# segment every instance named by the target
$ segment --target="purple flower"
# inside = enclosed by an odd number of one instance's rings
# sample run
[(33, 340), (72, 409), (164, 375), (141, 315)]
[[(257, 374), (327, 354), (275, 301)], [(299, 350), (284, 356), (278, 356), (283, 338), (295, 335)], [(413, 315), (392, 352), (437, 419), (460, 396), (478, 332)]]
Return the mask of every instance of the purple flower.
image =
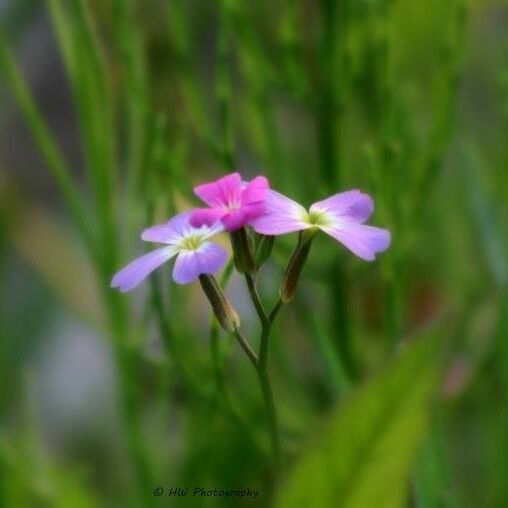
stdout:
[(110, 287), (117, 288), (122, 292), (130, 291), (142, 282), (149, 274), (171, 258), (177, 256), (172, 274), (174, 280), (179, 284), (187, 284), (197, 279), (200, 274), (212, 274), (221, 268), (227, 260), (227, 254), (224, 249), (208, 241), (209, 238), (224, 230), (221, 225), (217, 224), (212, 227), (204, 226), (195, 229), (189, 222), (190, 212), (185, 212), (177, 215), (164, 224), (153, 226), (143, 231), (141, 238), (146, 241), (162, 243), (167, 245), (139, 257), (115, 274)]
[(363, 224), (371, 215), (374, 209), (373, 201), (368, 195), (356, 190), (336, 194), (322, 201), (314, 203), (307, 212), (304, 207), (285, 196), (270, 189), (265, 202), (266, 206), (265, 214), (250, 223), (256, 232), (266, 235), (279, 235), (296, 231), (315, 229), (320, 229), (341, 243), (357, 256), (367, 261), (371, 261), (375, 259), (377, 253), (384, 251), (389, 247), (392, 238), (388, 230)]
[(220, 220), (227, 231), (233, 232), (241, 228), (252, 220), (262, 215), (265, 210), (264, 202), (269, 188), (268, 180), (262, 176), (258, 176), (249, 182), (243, 182), (239, 173), (232, 173), (213, 182), (200, 185), (194, 188), (194, 193), (210, 208), (196, 208), (192, 213), (190, 221), (193, 226), (198, 227), (204, 224), (210, 226)]

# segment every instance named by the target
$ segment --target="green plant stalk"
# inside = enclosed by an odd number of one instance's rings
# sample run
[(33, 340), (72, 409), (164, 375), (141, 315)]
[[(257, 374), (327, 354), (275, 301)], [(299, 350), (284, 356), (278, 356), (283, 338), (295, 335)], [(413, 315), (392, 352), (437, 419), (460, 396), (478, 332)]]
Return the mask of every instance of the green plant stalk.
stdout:
[(429, 146), (427, 150), (428, 154), (420, 172), (416, 174), (416, 180), (413, 186), (412, 211), (413, 216), (418, 216), (424, 209), (424, 205), (442, 168), (446, 151), (453, 133), (455, 124), (456, 98), (463, 66), (463, 56), (466, 45), (466, 38), (468, 30), (468, 8), (466, 0), (453, 0), (450, 4), (452, 13), (451, 28), (443, 55), (443, 82), (441, 86), (441, 92), (438, 96), (439, 102), (435, 109), (432, 130), (429, 137)]
[(231, 107), (232, 91), (230, 65), (231, 53), (231, 32), (229, 14), (225, 0), (221, 2), (218, 38), (216, 77), (216, 91), (218, 100), (219, 116), (219, 122), (222, 139), (220, 145), (222, 148), (221, 163), (225, 171), (231, 171), (234, 166), (234, 160), (233, 147), (234, 143), (231, 116)]
[(283, 457), (280, 439), (280, 433), (270, 374), (268, 366), (269, 354), (269, 340), (273, 324), (283, 304), (282, 300), (279, 298), (268, 316), (266, 312), (260, 298), (253, 276), (250, 274), (245, 274), (246, 281), (250, 296), (261, 324), (261, 332), (259, 352), (256, 358), (252, 362), (256, 370), (267, 414), (274, 469), (274, 477), (278, 477), (281, 471), (283, 463)]
[(212, 318), (210, 333), (212, 358), (216, 384), (217, 394), (217, 398), (225, 415), (241, 430), (245, 433), (254, 445), (265, 455), (267, 455), (267, 449), (266, 445), (259, 437), (256, 431), (242, 415), (238, 409), (234, 404), (228, 391), (221, 365), (221, 359), (219, 343), (219, 327), (216, 319)]
[(309, 91), (309, 77), (306, 71), (303, 50), (301, 11), (302, 5), (296, 0), (285, 0), (284, 5), (284, 9), (279, 36), (282, 52), (282, 57), (287, 84), (294, 95), (301, 100), (307, 100)]
[(274, 472), (274, 477), (278, 478), (282, 469), (282, 451), (280, 439), (280, 434), (272, 386), (270, 373), (267, 367), (263, 368), (258, 365), (257, 372), (259, 381), (263, 396), (268, 418), (270, 438), (272, 452)]
[(318, 348), (325, 364), (326, 371), (330, 379), (334, 396), (336, 399), (350, 388), (350, 381), (347, 377), (344, 367), (341, 362), (333, 343), (326, 329), (323, 325), (318, 317), (318, 313), (311, 313), (310, 323), (312, 328), (313, 333), (316, 339)]
[(133, 221), (128, 219), (133, 215), (128, 211), (134, 208), (140, 192), (144, 190), (142, 177), (143, 171), (143, 165), (147, 147), (147, 89), (145, 64), (141, 39), (135, 21), (135, 6), (133, 0), (114, 0), (113, 6), (115, 18), (119, 22), (114, 24), (116, 43), (122, 64), (124, 89), (122, 102), (125, 108), (126, 134), (127, 141), (126, 168), (126, 221), (127, 237), (131, 237), (131, 230), (130, 226), (134, 226)]
[(72, 177), (72, 173), (54, 139), (49, 131), (36, 106), (18, 67), (15, 63), (0, 33), (0, 67), (3, 71), (13, 94), (30, 129), (34, 139), (47, 165), (48, 170), (56, 183), (79, 231), (92, 258), (96, 260), (97, 256), (95, 241), (93, 234), (93, 227), (85, 206), (85, 199)]
[(170, 34), (175, 58), (179, 71), (181, 92), (193, 120), (191, 127), (196, 129), (198, 133), (204, 140), (210, 151), (218, 162), (222, 162), (223, 158), (223, 151), (215, 140), (214, 130), (208, 117), (204, 103), (202, 91), (200, 90), (199, 81), (192, 66), (192, 47), (190, 30), (187, 23), (187, 19), (182, 7), (182, 0), (175, 0), (171, 2), (167, 2)]
[[(347, 1), (342, 3), (340, 16), (338, 12), (338, 2), (334, 0), (321, 0), (321, 14), (322, 36), (320, 43), (320, 79), (318, 85), (318, 100), (316, 104), (316, 112), (321, 179), (330, 193), (337, 192), (342, 182), (342, 168), (339, 154), (338, 139), (342, 114), (342, 96), (345, 78), (342, 67), (342, 41), (345, 36), (345, 28), (347, 24)], [(339, 261), (332, 263), (329, 269), (329, 281), (328, 288), (329, 300), (332, 304), (333, 325), (337, 333), (338, 339), (336, 345), (338, 352), (344, 363), (349, 378), (354, 379), (357, 374), (357, 369), (352, 352), (351, 338), (349, 317), (347, 309), (347, 284), (344, 271)]]
[(337, 0), (321, 0), (322, 38), (320, 42), (320, 59), (322, 64), (320, 70), (319, 97), (317, 107), (318, 135), (321, 177), (328, 190), (334, 192), (340, 184), (341, 177), (340, 172), (337, 142), (339, 120), (338, 116), (339, 102), (339, 80), (342, 76), (337, 77), (337, 56), (339, 52), (339, 36), (337, 28), (338, 20)]
[[(499, 308), (498, 328), (497, 337), (499, 355), (502, 386), (503, 409), (501, 415), (504, 425), (504, 429), (508, 428), (508, 287), (505, 287), (502, 293)], [(508, 471), (508, 432), (505, 430), (504, 434), (502, 437), (503, 445), (500, 451), (501, 463), (502, 470), (500, 475), (504, 480)], [(508, 489), (504, 481), (502, 482), (505, 495), (508, 497)]]
[[(402, 301), (402, 285), (396, 271), (398, 251), (397, 245), (393, 245), (389, 252), (382, 259), (383, 290), (384, 296), (383, 300), (384, 310), (384, 330), (386, 343), (392, 346), (395, 345), (400, 337), (402, 312), (403, 308)], [(367, 161), (369, 168), (369, 177), (374, 195), (378, 197), (379, 207), (379, 216), (382, 223), (387, 224), (391, 223), (389, 210), (390, 208), (384, 187), (383, 174), (379, 159), (372, 145), (368, 145), (365, 150)]]
[(102, 251), (100, 271), (101, 281), (110, 318), (120, 376), (122, 410), (125, 420), (129, 453), (133, 461), (137, 480), (141, 495), (152, 487), (150, 465), (143, 446), (139, 408), (140, 400), (137, 371), (138, 367), (138, 351), (128, 340), (127, 314), (124, 301), (118, 293), (108, 288), (111, 275), (118, 266), (119, 250), (118, 234), (115, 223), (115, 182), (116, 171), (113, 105), (102, 51), (87, 4), (84, 0), (78, 0), (74, 6), (74, 14), (76, 34), (74, 41), (76, 54), (78, 58), (78, 79), (82, 88), (76, 95), (85, 143), (85, 152), (90, 178), (98, 212)]
[(102, 51), (87, 4), (84, 0), (78, 0), (74, 5), (75, 37), (74, 42), (79, 63), (78, 72), (81, 93), (76, 95), (82, 130), (85, 141), (85, 156), (94, 198), (97, 206), (104, 265), (108, 280), (118, 265), (119, 244), (115, 221), (116, 171), (114, 125), (112, 98)]
[(164, 306), (161, 289), (160, 278), (160, 274), (152, 274), (152, 300), (161, 336), (166, 350), (166, 354), (172, 358), (174, 368), (177, 374), (183, 381), (187, 389), (195, 396), (202, 400), (209, 400), (209, 395), (208, 391), (204, 389), (198, 381), (185, 367), (185, 362), (182, 358), (174, 339), (174, 333), (172, 329), (171, 324), (164, 310)]
[(278, 82), (280, 73), (269, 60), (267, 52), (263, 49), (258, 33), (253, 28), (252, 22), (244, 11), (246, 10), (245, 4), (234, 0), (229, 7), (232, 34), (237, 46), (235, 54), (238, 60), (243, 79), (244, 105), (245, 112), (239, 118), (243, 128), (247, 132), (261, 159), (264, 168), (270, 178), (276, 177), (285, 182), (289, 185), (293, 180), (293, 172), (289, 170), (282, 153), (280, 136), (277, 131), (275, 115), (276, 108), (271, 94), (275, 87), (280, 88), (283, 84)]
[(97, 213), (97, 222), (100, 248), (98, 254), (101, 270), (108, 278), (118, 266), (118, 242), (115, 224), (115, 208), (116, 172), (114, 126), (112, 99), (100, 44), (86, 3), (82, 0), (66, 3), (59, 0), (49, 0), (53, 23), (72, 90), (81, 130), (87, 172)]
[(140, 402), (137, 380), (138, 352), (128, 341), (127, 315), (125, 305), (120, 295), (109, 289), (109, 281), (118, 264), (119, 252), (118, 247), (119, 243), (115, 222), (115, 168), (114, 123), (111, 96), (101, 49), (87, 5), (83, 0), (79, 0), (71, 5), (72, 15), (66, 21), (74, 27), (71, 41), (73, 54), (75, 61), (73, 85), (76, 103), (80, 116), (80, 122), (85, 145), (85, 155), (91, 184), (97, 208), (101, 249), (100, 251), (99, 276), (110, 321), (119, 372), (121, 391), (121, 409), (124, 416), (128, 451), (134, 465), (136, 477), (140, 491), (138, 495), (149, 490), (152, 484), (150, 469), (142, 441), (138, 407)]
[[(136, 474), (144, 490), (150, 485), (148, 467), (145, 462), (141, 445), (138, 418), (135, 409), (137, 402), (137, 388), (130, 378), (134, 366), (134, 358), (127, 345), (126, 318), (125, 308), (120, 298), (109, 289), (109, 280), (116, 266), (115, 258), (116, 248), (115, 235), (108, 234), (112, 229), (111, 203), (103, 187), (98, 202), (102, 220), (101, 238), (108, 240), (100, 243), (100, 248), (96, 243), (84, 204), (84, 199), (80, 194), (72, 180), (70, 171), (38, 111), (25, 83), (4, 42), (0, 43), (0, 63), (7, 75), (9, 83), (48, 167), (67, 205), (88, 248), (98, 274), (106, 307), (115, 350), (121, 388), (121, 408), (125, 418), (125, 426), (128, 450), (136, 469)], [(70, 53), (64, 53), (71, 59)]]
[[(216, 318), (212, 317), (210, 328), (210, 339), (211, 353), (216, 383), (217, 397), (224, 411), (239, 428), (244, 431), (254, 444), (263, 454), (267, 454), (265, 443), (260, 440), (255, 430), (251, 426), (243, 417), (238, 409), (235, 407), (228, 391), (226, 382), (222, 367), (219, 339), (220, 328)], [(227, 265), (220, 282), (220, 287), (225, 288), (234, 268), (234, 264), (231, 260)]]
[(281, 147), (280, 137), (277, 131), (275, 117), (274, 118), (275, 109), (272, 97), (270, 95), (269, 83), (263, 82), (263, 74), (259, 75), (258, 69), (253, 67), (251, 59), (245, 53), (246, 49), (242, 51), (240, 47), (238, 53), (245, 83), (244, 113), (240, 117), (244, 130), (249, 133), (253, 145), (261, 158), (262, 164), (270, 178), (275, 177), (288, 185), (294, 181), (294, 173), (288, 170), (288, 165), (284, 159)]
[(268, 367), (269, 353), (269, 339), (274, 321), (283, 304), (280, 298), (274, 306), (265, 323), (262, 327), (258, 360), (256, 368), (258, 378), (262, 392), (267, 413), (274, 467), (274, 474), (276, 478), (280, 475), (283, 464), (283, 457), (280, 437), (280, 433), (270, 374)]
[(451, 486), (450, 469), (446, 454), (443, 416), (436, 408), (430, 418), (429, 427), (426, 435), (419, 452), (413, 472), (413, 492), (416, 508), (431, 508), (443, 506), (452, 508), (457, 505)]
[(143, 444), (139, 411), (140, 398), (138, 377), (139, 352), (129, 340), (128, 326), (124, 303), (120, 295), (109, 288), (109, 274), (108, 279), (102, 281), (101, 285), (109, 321), (118, 372), (120, 388), (120, 408), (124, 421), (128, 454), (134, 467), (136, 482), (133, 486), (140, 501), (145, 492), (149, 492), (153, 485), (150, 467)]

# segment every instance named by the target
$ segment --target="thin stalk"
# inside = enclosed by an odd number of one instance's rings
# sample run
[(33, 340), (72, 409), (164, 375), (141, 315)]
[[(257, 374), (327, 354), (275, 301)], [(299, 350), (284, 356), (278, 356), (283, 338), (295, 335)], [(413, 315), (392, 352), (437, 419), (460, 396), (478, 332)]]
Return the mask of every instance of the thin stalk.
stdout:
[(164, 311), (164, 306), (160, 282), (160, 277), (157, 273), (152, 276), (152, 300), (155, 310), (159, 328), (166, 351), (167, 355), (172, 357), (174, 367), (178, 374), (184, 382), (186, 387), (197, 397), (204, 400), (208, 399), (208, 392), (202, 388), (201, 384), (188, 373), (184, 366), (185, 362), (180, 356), (174, 338), (174, 334), (169, 320)]
[[(321, 0), (321, 14), (322, 36), (320, 43), (320, 59), (321, 65), (316, 108), (317, 128), (321, 178), (327, 189), (331, 192), (336, 192), (340, 186), (343, 175), (339, 147), (344, 85), (346, 77), (344, 70), (343, 47), (349, 12), (348, 0), (341, 2), (339, 11), (339, 2), (335, 0)], [(344, 361), (349, 376), (353, 379), (356, 371), (351, 351), (351, 338), (349, 318), (347, 308), (347, 284), (343, 267), (338, 260), (329, 267), (329, 282), (328, 287), (329, 297), (332, 307), (333, 323), (334, 329), (338, 331), (336, 347)]]
[(123, 72), (123, 91), (122, 104), (125, 110), (124, 117), (126, 125), (126, 193), (127, 197), (126, 204), (127, 208), (125, 213), (128, 234), (130, 232), (129, 227), (133, 221), (128, 212), (134, 208), (140, 192), (144, 190), (142, 177), (145, 154), (147, 146), (146, 107), (146, 68), (141, 38), (136, 25), (135, 3), (131, 0), (114, 0), (113, 5), (115, 17), (118, 21), (115, 25), (115, 37)]
[(258, 362), (258, 357), (250, 345), (247, 340), (243, 335), (238, 328), (234, 328), (233, 334), (240, 345), (255, 368), (257, 368)]
[[(505, 429), (508, 429), (508, 287), (505, 287), (502, 294), (499, 309), (499, 315), (497, 339), (497, 346), (499, 353), (498, 355), (501, 378), (501, 397), (503, 401), (501, 415), (504, 431), (501, 440), (502, 445), (500, 452), (501, 477), (505, 477), (508, 472), (508, 431)], [(504, 493), (508, 497), (508, 490), (504, 481), (502, 482)]]
[(271, 380), (271, 376), (268, 368), (269, 350), (269, 340), (272, 326), (283, 304), (282, 300), (279, 298), (268, 316), (265, 311), (258, 292), (254, 279), (251, 274), (246, 274), (246, 279), (250, 295), (262, 325), (260, 341), (259, 354), (256, 355), (245, 339), (237, 329), (235, 336), (253, 364), (257, 374), (267, 414), (274, 469), (274, 476), (278, 476), (282, 468), (282, 450), (280, 440), (280, 433)]
[(334, 397), (337, 398), (343, 394), (350, 387), (350, 383), (340, 357), (337, 353), (332, 340), (325, 327), (315, 313), (311, 315), (310, 323), (315, 337), (317, 345), (325, 366), (330, 382)]
[(267, 447), (265, 442), (261, 441), (255, 429), (253, 429), (234, 404), (228, 391), (226, 382), (221, 364), (219, 341), (219, 326), (216, 319), (212, 318), (210, 333), (212, 357), (216, 384), (217, 388), (217, 398), (224, 412), (230, 419), (234, 423), (245, 433), (256, 447), (265, 455), (267, 454)]
[(250, 274), (246, 272), (245, 277), (249, 293), (257, 313), (261, 323), (264, 327), (268, 322), (268, 317), (265, 310), (255, 283), (254, 277)]
[(274, 474), (277, 478), (282, 468), (282, 450), (280, 440), (280, 435), (276, 409), (274, 399), (269, 369), (258, 367), (257, 371), (259, 382), (261, 387), (267, 413), (268, 417), (270, 437), (271, 446), (274, 464)]
[(28, 89), (27, 85), (6, 44), (0, 35), (0, 69), (5, 73), (8, 84), (32, 133), (34, 139), (46, 163), (48, 169), (64, 199), (92, 257), (96, 259), (97, 255), (93, 235), (93, 227), (90, 221), (85, 205), (85, 200), (72, 177), (72, 172), (56, 143), (41, 115)]
[(193, 65), (192, 58), (194, 51), (192, 43), (192, 36), (187, 17), (183, 7), (185, 3), (183, 0), (176, 0), (172, 2), (167, 2), (170, 33), (175, 62), (177, 66), (182, 97), (185, 102), (192, 120), (191, 125), (202, 138), (217, 161), (221, 162), (223, 158), (223, 151), (215, 139), (215, 132), (209, 118), (199, 80)]
[[(4, 66), (14, 93), (42, 154), (45, 158), (49, 169), (59, 188), (75, 220), (95, 263), (109, 320), (118, 366), (119, 380), (122, 387), (120, 402), (124, 419), (128, 452), (136, 470), (140, 488), (146, 490), (151, 484), (149, 466), (143, 451), (137, 406), (139, 402), (138, 388), (131, 375), (136, 370), (136, 356), (127, 343), (127, 332), (125, 308), (119, 296), (109, 289), (109, 281), (116, 264), (116, 237), (109, 233), (114, 231), (111, 203), (112, 189), (110, 178), (111, 160), (108, 156), (110, 147), (107, 141), (97, 141), (109, 137), (102, 134), (113, 132), (109, 123), (96, 131), (87, 130), (87, 151), (96, 152), (92, 148), (99, 148), (98, 154), (94, 159), (97, 179), (93, 182), (100, 226), (101, 242), (97, 245), (88, 219), (84, 201), (71, 178), (71, 173), (38, 111), (36, 106), (18, 69), (3, 42), (0, 46), (0, 62)], [(75, 94), (80, 100), (77, 105), (81, 112), (93, 110), (90, 106), (91, 96), (81, 96), (82, 88)], [(86, 31), (89, 27), (85, 27), (87, 20), (80, 16), (80, 40), (91, 44)], [(81, 77), (92, 80), (91, 73), (98, 70), (95, 65), (84, 66), (78, 71), (88, 70)], [(80, 47), (80, 58), (91, 57), (91, 48), (83, 43)], [(70, 39), (65, 39), (64, 58), (70, 58), (71, 43)], [(82, 119), (88, 130), (90, 119), (88, 115)], [(78, 9), (82, 15), (86, 13), (83, 5), (79, 4)], [(71, 79), (71, 83), (78, 83), (79, 79)], [(94, 85), (101, 86), (98, 80)], [(103, 170), (103, 174), (99, 175), (99, 170)], [(82, 87), (88, 83), (84, 81)]]
[(320, 74), (319, 98), (317, 105), (318, 139), (319, 144), (321, 177), (326, 186), (330, 190), (336, 189), (340, 181), (340, 172), (337, 142), (339, 122), (338, 114), (339, 104), (339, 83), (337, 75), (337, 56), (339, 52), (338, 13), (338, 2), (334, 0), (321, 0), (322, 36), (320, 47), (320, 59), (322, 63)]
[(258, 359), (255, 365), (268, 417), (269, 429), (273, 459), (274, 463), (275, 475), (278, 475), (282, 467), (282, 450), (280, 442), (280, 434), (269, 369), (268, 370), (269, 348), (269, 340), (272, 326), (283, 304), (282, 300), (279, 298), (268, 316), (266, 313), (256, 286), (254, 278), (250, 273), (245, 275), (250, 295), (262, 326)]
[(275, 476), (279, 475), (282, 468), (282, 451), (280, 439), (280, 433), (271, 380), (271, 376), (268, 368), (269, 348), (269, 339), (273, 323), (278, 313), (282, 306), (282, 301), (279, 299), (276, 303), (262, 328), (259, 353), (259, 360), (256, 366), (256, 369), (267, 413), (270, 437), (274, 466), (274, 472)]
[[(211, 354), (215, 378), (217, 394), (216, 398), (219, 402), (224, 413), (234, 423), (249, 437), (254, 445), (265, 455), (267, 455), (267, 448), (266, 443), (262, 442), (257, 434), (256, 430), (251, 427), (234, 404), (228, 391), (225, 376), (222, 367), (219, 339), (220, 329), (219, 324), (216, 318), (212, 317), (210, 325), (210, 340)], [(231, 260), (226, 267), (220, 281), (220, 287), (224, 288), (227, 284), (234, 268), (234, 264)]]
[(225, 1), (221, 2), (217, 55), (216, 86), (216, 91), (218, 100), (219, 116), (219, 123), (222, 137), (220, 145), (222, 148), (221, 163), (225, 170), (230, 171), (234, 167), (233, 132), (231, 117), (231, 106), (232, 92), (230, 67), (231, 47), (231, 32), (229, 14)]
[(143, 444), (139, 408), (140, 398), (138, 378), (138, 353), (129, 343), (125, 308), (119, 296), (109, 288), (105, 280), (100, 282), (104, 293), (104, 300), (106, 304), (117, 365), (120, 388), (120, 401), (124, 427), (126, 434), (126, 442), (129, 458), (132, 462), (135, 470), (136, 485), (134, 487), (138, 496), (142, 496), (144, 492), (148, 492), (153, 486), (150, 465)]

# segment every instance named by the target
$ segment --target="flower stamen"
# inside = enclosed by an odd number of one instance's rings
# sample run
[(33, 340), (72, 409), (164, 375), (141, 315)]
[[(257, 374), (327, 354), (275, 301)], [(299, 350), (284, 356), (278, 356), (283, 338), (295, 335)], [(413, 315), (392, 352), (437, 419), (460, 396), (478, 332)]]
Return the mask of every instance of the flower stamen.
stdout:
[(304, 221), (308, 224), (313, 227), (326, 226), (330, 224), (330, 222), (325, 212), (314, 210), (313, 211), (307, 212), (304, 217)]
[(202, 237), (197, 235), (192, 235), (183, 239), (181, 243), (181, 247), (183, 250), (187, 250), (192, 251), (196, 250), (201, 246), (202, 242)]

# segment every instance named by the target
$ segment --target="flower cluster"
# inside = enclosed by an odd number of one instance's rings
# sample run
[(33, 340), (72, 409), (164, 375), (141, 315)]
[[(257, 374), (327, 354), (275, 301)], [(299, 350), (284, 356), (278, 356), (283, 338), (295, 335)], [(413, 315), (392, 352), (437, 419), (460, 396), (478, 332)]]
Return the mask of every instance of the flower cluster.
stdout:
[[(211, 237), (224, 231), (230, 232), (236, 268), (243, 273), (253, 273), (267, 256), (274, 236), (300, 231), (299, 242), (287, 266), (281, 291), (281, 300), (285, 302), (291, 300), (303, 265), (307, 257), (313, 237), (318, 231), (322, 231), (339, 242), (359, 258), (372, 262), (378, 253), (388, 249), (391, 239), (388, 230), (364, 224), (374, 211), (373, 200), (366, 194), (356, 190), (339, 193), (313, 204), (307, 209), (291, 199), (270, 188), (268, 180), (263, 176), (258, 176), (249, 182), (243, 181), (239, 173), (232, 173), (213, 182), (203, 184), (194, 188), (194, 192), (206, 206), (176, 215), (165, 224), (153, 226), (142, 232), (141, 239), (165, 245), (134, 260), (114, 276), (111, 285), (123, 292), (130, 291), (143, 281), (149, 274), (174, 256), (173, 279), (179, 284), (187, 284), (199, 278), (203, 284), (204, 279), (222, 268), (228, 257), (224, 249), (210, 241)], [(257, 234), (255, 250), (246, 227)], [(263, 259), (256, 255), (264, 244), (265, 252), (261, 255)], [(210, 299), (210, 283), (206, 282), (206, 292)]]

